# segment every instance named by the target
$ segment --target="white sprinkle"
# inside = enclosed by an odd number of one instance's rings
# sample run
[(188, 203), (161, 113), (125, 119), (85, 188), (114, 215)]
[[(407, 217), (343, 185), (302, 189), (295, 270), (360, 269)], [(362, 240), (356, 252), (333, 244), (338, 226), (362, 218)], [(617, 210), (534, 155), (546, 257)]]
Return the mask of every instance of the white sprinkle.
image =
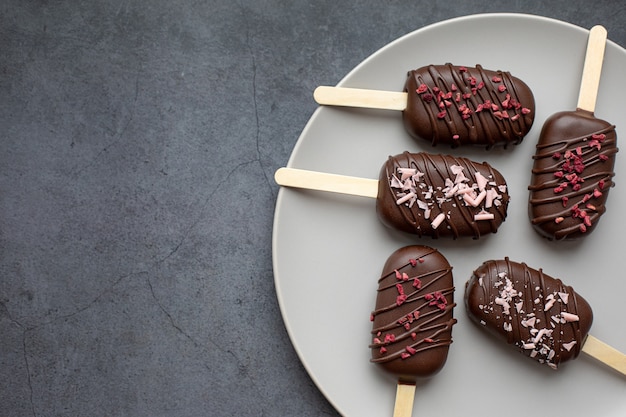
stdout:
[(566, 312), (562, 312), (561, 315), (562, 318), (565, 319), (566, 322), (575, 322), (579, 321), (579, 316), (571, 313)]
[(396, 202), (397, 205), (400, 205), (412, 199), (417, 196), (412, 192), (411, 192), (398, 199)]
[(439, 213), (436, 217), (431, 224), (431, 226), (433, 229), (437, 229), (441, 223), (442, 223), (446, 216), (444, 213)]
[(487, 178), (484, 177), (480, 172), (476, 172), (475, 175), (477, 183), (477, 185), (480, 191), (485, 191), (486, 185), (487, 187), (488, 182)]
[(568, 352), (569, 351), (575, 346), (577, 342), (575, 340), (567, 343), (563, 343), (562, 345), (564, 349), (565, 348)]
[(483, 210), (474, 216), (474, 220), (477, 221), (493, 220), (495, 217), (493, 213), (489, 213)]
[(563, 302), (563, 303), (567, 304), (568, 302), (569, 297), (569, 293), (563, 292), (559, 292), (558, 294), (561, 299)]

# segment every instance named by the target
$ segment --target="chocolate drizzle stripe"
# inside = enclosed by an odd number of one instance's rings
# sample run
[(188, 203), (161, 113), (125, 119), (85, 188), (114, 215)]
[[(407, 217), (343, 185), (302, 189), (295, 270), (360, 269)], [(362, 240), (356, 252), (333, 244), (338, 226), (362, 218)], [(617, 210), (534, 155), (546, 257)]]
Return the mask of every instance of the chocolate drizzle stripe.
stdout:
[[(408, 296), (407, 300), (402, 304), (408, 304), (420, 301), (425, 299), (426, 294), (419, 296), (416, 295), (423, 291), (423, 287), (422, 290), (418, 290)], [(391, 321), (385, 325), (373, 329), (371, 334), (375, 334), (383, 330), (388, 330), (395, 327), (401, 327), (401, 325), (398, 325), (398, 321), (396, 319), (395, 321)], [(391, 311), (397, 308), (397, 304), (392, 304), (385, 307), (374, 310), (372, 314), (376, 315)], [(422, 304), (410, 312), (411, 314), (415, 312), (420, 311), (424, 308), (429, 306), (429, 301)], [(441, 291), (442, 295), (452, 295), (454, 291), (454, 288), (449, 288)], [(431, 314), (437, 313), (437, 310), (433, 310), (429, 313), (419, 315), (421, 318)]]
[[(436, 330), (427, 337), (420, 339), (413, 343), (405, 346), (409, 346), (416, 349), (417, 353), (425, 351), (429, 349), (437, 348), (443, 346), (449, 346), (452, 342), (452, 340), (447, 338), (443, 339), (436, 339), (440, 334), (449, 331), (456, 322), (455, 318), (444, 323), (424, 330)], [(376, 359), (373, 358), (369, 360), (374, 363), (384, 363), (401, 358), (403, 351), (401, 350), (394, 353), (389, 354)], [(397, 338), (395, 343), (399, 343)], [(401, 339), (402, 340), (407, 339), (405, 338)], [(425, 340), (430, 339), (431, 341)]]

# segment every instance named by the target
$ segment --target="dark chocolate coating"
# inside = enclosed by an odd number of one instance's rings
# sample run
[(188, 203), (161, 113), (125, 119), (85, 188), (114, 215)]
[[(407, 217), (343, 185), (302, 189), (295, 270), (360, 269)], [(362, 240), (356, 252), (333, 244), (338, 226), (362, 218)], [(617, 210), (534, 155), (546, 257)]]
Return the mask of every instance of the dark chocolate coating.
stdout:
[(402, 380), (411, 381), (418, 377), (428, 377), (438, 372), (445, 364), (452, 339), (452, 327), (457, 321), (453, 318), (454, 298), (454, 289), (452, 269), (445, 257), (435, 249), (425, 246), (414, 245), (402, 248), (394, 252), (385, 263), (379, 283), (375, 309), (371, 317), (373, 321), (371, 351), (372, 357), (371, 361), (380, 365), (387, 371), (398, 376)]
[(563, 284), (561, 280), (553, 278), (539, 270), (532, 269), (525, 264), (511, 261), (507, 257), (503, 260), (489, 260), (476, 269), (466, 285), (465, 294), (465, 304), (470, 318), (480, 326), (515, 348), (523, 354), (555, 369), (563, 362), (577, 357), (581, 350), (593, 321), (593, 313), (587, 301), (575, 292), (573, 288)]
[(571, 239), (583, 237), (593, 231), (600, 217), (606, 210), (605, 203), (613, 183), (615, 156), (617, 152), (615, 126), (603, 120), (594, 117), (593, 113), (581, 110), (555, 113), (545, 122), (537, 145), (532, 172), (529, 201), (529, 216), (536, 231), (550, 240)]
[(403, 113), (404, 125), (409, 134), (414, 138), (428, 141), (433, 145), (440, 143), (448, 144), (454, 147), (461, 145), (482, 145), (490, 148), (495, 145), (519, 144), (532, 127), (535, 113), (535, 105), (533, 93), (525, 83), (508, 72), (485, 70), (479, 65), (472, 67), (453, 66), (449, 63), (445, 65), (429, 65), (409, 72), (404, 91), (408, 93), (407, 106)]
[[(509, 196), (505, 181), (501, 174), (485, 162), (481, 163), (474, 162), (466, 158), (443, 155), (404, 152), (403, 154), (391, 156), (381, 169), (377, 202), (377, 213), (380, 220), (387, 226), (408, 233), (436, 238), (443, 237), (472, 237), (476, 239), (483, 235), (496, 232), (500, 225), (506, 218)], [(416, 170), (417, 176), (403, 180), (400, 171), (407, 168)], [(433, 222), (439, 217), (444, 217), (440, 225), (434, 227)], [(476, 206), (470, 204), (468, 197), (476, 197)], [(477, 220), (477, 216), (483, 215), (491, 216), (494, 218)], [(479, 187), (479, 176), (488, 183)], [(414, 193), (412, 199), (405, 196), (410, 193)], [(452, 189), (457, 186), (457, 193)], [(462, 174), (457, 173), (462, 168)]]

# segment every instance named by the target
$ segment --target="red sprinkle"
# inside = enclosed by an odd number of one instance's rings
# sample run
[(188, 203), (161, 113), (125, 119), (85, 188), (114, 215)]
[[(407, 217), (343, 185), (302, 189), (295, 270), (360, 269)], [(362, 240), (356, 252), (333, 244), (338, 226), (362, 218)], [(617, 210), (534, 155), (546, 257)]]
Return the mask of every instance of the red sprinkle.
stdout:
[(395, 335), (390, 333), (385, 335), (384, 340), (385, 343), (391, 343), (395, 342)]
[(420, 94), (421, 94), (427, 91), (428, 89), (427, 85), (425, 84), (421, 84), (416, 90), (417, 93)]

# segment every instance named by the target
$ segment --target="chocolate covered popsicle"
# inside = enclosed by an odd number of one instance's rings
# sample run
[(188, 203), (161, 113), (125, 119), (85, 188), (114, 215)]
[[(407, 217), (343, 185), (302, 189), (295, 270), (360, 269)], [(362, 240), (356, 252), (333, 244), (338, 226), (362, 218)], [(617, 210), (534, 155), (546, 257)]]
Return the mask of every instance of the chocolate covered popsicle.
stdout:
[(595, 117), (594, 110), (606, 39), (606, 30), (600, 26), (595, 26), (590, 32), (581, 86), (576, 110), (559, 112), (548, 118), (542, 129), (536, 150), (529, 189), (529, 215), (532, 225), (539, 234), (551, 240), (574, 239), (587, 235), (593, 231), (601, 215), (606, 211), (605, 204), (610, 189), (613, 185), (615, 156), (617, 152), (615, 126), (608, 122)]
[(351, 194), (376, 198), (376, 209), (379, 219), (387, 226), (408, 233), (436, 238), (443, 237), (471, 237), (477, 239), (486, 234), (495, 233), (506, 217), (509, 197), (506, 181), (500, 173), (485, 162), (477, 163), (466, 158), (437, 154), (405, 152), (395, 156), (390, 156), (381, 169), (379, 180), (366, 179), (287, 168), (278, 169), (274, 177), (279, 185)]
[(449, 347), (452, 342), (452, 327), (456, 322), (453, 316), (454, 300), (454, 288), (452, 268), (444, 256), (435, 249), (425, 246), (413, 245), (396, 250), (386, 261), (379, 280), (375, 307), (371, 314), (372, 327), (371, 336), (371, 362), (379, 365), (386, 371), (398, 377), (398, 388), (396, 400), (396, 416), (402, 410), (408, 416), (411, 412), (416, 379), (434, 375), (442, 369), (447, 359)]
[(315, 90), (314, 97), (319, 104), (399, 110), (403, 111), (403, 122), (408, 133), (415, 139), (429, 141), (433, 146), (442, 143), (455, 147), (461, 145), (480, 145), (489, 148), (495, 145), (519, 144), (530, 129), (534, 121), (535, 109), (534, 97), (530, 89), (525, 83), (508, 72), (487, 70), (480, 65), (474, 67), (456, 66), (449, 63), (444, 65), (428, 65), (409, 72), (403, 93), (322, 86)]
[(588, 302), (571, 287), (543, 272), (532, 268), (523, 263), (514, 262), (506, 258), (502, 260), (488, 260), (476, 269), (466, 285), (464, 298), (467, 311), (473, 322), (531, 359), (556, 370), (561, 363), (577, 358), (581, 350), (626, 375), (626, 355), (604, 344), (589, 334), (593, 319), (593, 312)]

